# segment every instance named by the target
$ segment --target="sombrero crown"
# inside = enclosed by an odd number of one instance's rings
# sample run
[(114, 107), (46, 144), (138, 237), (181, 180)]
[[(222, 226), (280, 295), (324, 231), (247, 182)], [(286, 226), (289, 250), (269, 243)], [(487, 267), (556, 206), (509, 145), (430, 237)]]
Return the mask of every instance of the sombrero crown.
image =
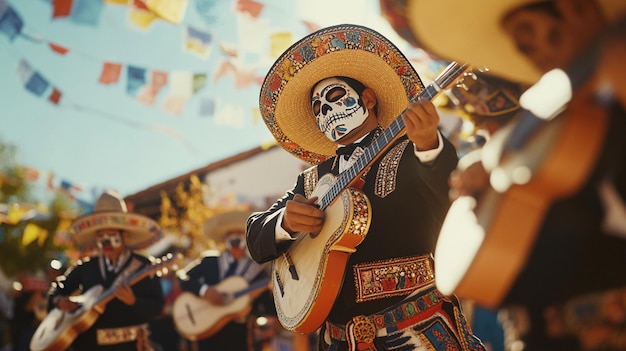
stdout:
[(250, 211), (232, 211), (219, 214), (212, 217), (205, 221), (203, 230), (206, 236), (218, 242), (223, 241), (225, 236), (230, 232), (237, 231), (244, 233), (246, 232), (246, 226), (247, 220), (251, 213)]
[(92, 213), (81, 216), (74, 220), (70, 227), (69, 231), (77, 245), (84, 246), (91, 246), (95, 243), (97, 231), (103, 229), (118, 229), (128, 231), (129, 233), (126, 239), (126, 246), (132, 249), (142, 249), (159, 240), (162, 236), (162, 232), (159, 225), (153, 220), (145, 216), (128, 212), (125, 201), (116, 192), (108, 191), (102, 194), (96, 202)]
[(378, 32), (366, 27), (350, 24), (343, 24), (325, 28), (310, 34), (297, 42), (284, 52), (273, 65), (266, 77), (261, 89), (259, 103), (262, 116), (268, 128), (278, 142), (283, 148), (297, 157), (311, 164), (318, 164), (334, 155), (337, 145), (325, 137), (317, 127), (311, 106), (310, 91), (314, 84), (325, 78), (336, 76), (346, 76), (357, 80), (375, 91), (378, 101), (378, 122), (385, 129), (424, 88), (420, 77), (406, 58), (396, 46)]

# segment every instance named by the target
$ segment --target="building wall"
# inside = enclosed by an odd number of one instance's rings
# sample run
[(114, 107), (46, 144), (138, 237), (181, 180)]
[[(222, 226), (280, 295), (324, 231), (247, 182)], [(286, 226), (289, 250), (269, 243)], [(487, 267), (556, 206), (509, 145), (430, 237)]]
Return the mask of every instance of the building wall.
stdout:
[(263, 209), (280, 197), (295, 184), (296, 177), (303, 170), (310, 166), (284, 150), (280, 147), (273, 147), (253, 156), (211, 171), (202, 179), (209, 186), (209, 193), (205, 199), (209, 205), (217, 201), (227, 202), (231, 201), (241, 203), (249, 203), (254, 209)]

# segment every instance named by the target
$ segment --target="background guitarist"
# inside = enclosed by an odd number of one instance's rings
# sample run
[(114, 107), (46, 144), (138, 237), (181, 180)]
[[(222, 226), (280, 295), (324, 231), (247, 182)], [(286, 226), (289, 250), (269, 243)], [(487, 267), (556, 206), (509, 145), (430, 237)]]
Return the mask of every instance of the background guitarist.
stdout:
[[(204, 228), (205, 235), (219, 244), (223, 244), (225, 248), (219, 255), (209, 254), (200, 257), (178, 273), (181, 289), (197, 295), (207, 300), (213, 305), (218, 306), (228, 304), (228, 297), (220, 293), (215, 286), (229, 277), (238, 276), (244, 278), (250, 284), (268, 279), (268, 273), (264, 266), (253, 261), (248, 255), (245, 238), (245, 224), (250, 212), (240, 211), (234, 211), (217, 215), (206, 221)], [(275, 309), (272, 296), (268, 290), (269, 282), (262, 288), (250, 293), (253, 298), (253, 303), (249, 311), (242, 311), (241, 316), (231, 321), (210, 337), (192, 342), (191, 350), (214, 351), (244, 351), (249, 350), (251, 331), (248, 324), (250, 316), (275, 316)], [(202, 311), (198, 311), (197, 317), (202, 318)]]
[[(146, 257), (136, 254), (132, 250), (143, 248), (159, 239), (161, 234), (159, 225), (149, 218), (128, 212), (124, 201), (116, 192), (104, 192), (95, 203), (94, 212), (77, 218), (71, 226), (74, 241), (81, 247), (97, 247), (99, 254), (81, 260), (71, 267), (52, 284), (49, 297), (49, 306), (65, 311), (74, 311), (80, 306), (69, 297), (84, 292), (95, 286), (100, 285), (105, 289), (110, 288), (121, 275), (143, 268), (151, 263)], [(114, 298), (105, 307), (103, 312), (89, 329), (78, 335), (69, 349), (76, 351), (99, 350), (131, 351), (150, 351), (154, 350), (149, 340), (148, 322), (159, 314), (163, 307), (164, 300), (158, 276), (153, 275), (144, 278), (131, 286), (122, 285), (115, 289)]]
[[(513, 320), (526, 320), (530, 322), (527, 328), (516, 328), (528, 350), (626, 350), (626, 225), (626, 148), (624, 136), (626, 129), (626, 74), (623, 66), (626, 59), (625, 1), (557, 0), (552, 1), (512, 0), (495, 2), (484, 0), (470, 2), (409, 0), (411, 11), (407, 13), (410, 30), (402, 33), (411, 35), (428, 50), (442, 58), (465, 61), (489, 67), (494, 74), (533, 84), (541, 74), (555, 68), (562, 68), (576, 75), (591, 67), (591, 71), (582, 87), (590, 94), (575, 95), (574, 99), (584, 99), (589, 104), (597, 104), (600, 98), (610, 119), (603, 146), (585, 184), (574, 194), (553, 203), (547, 213), (527, 263), (503, 302), (503, 308)], [(488, 185), (488, 175), (480, 163), (466, 171), (454, 173), (451, 182), (459, 195), (477, 195)], [(470, 24), (450, 18), (439, 25), (428, 19), (454, 8), (459, 19), (477, 18)], [(587, 57), (593, 52), (598, 56), (576, 66), (579, 57)], [(565, 113), (577, 113), (576, 105), (572, 104)], [(598, 42), (598, 47), (589, 52), (587, 46)], [(589, 116), (588, 125), (596, 123), (595, 116)], [(590, 142), (581, 138), (580, 143), (583, 149)], [(455, 38), (454, 42), (446, 42), (443, 38)]]
[[(266, 78), (261, 91), (260, 106), (265, 121), (279, 143), (297, 157), (315, 165), (298, 176), (294, 187), (265, 212), (254, 213), (248, 220), (247, 237), (252, 257), (259, 262), (267, 262), (280, 257), (299, 236), (319, 232), (324, 226), (325, 215), (315, 204), (316, 197), (308, 198), (317, 180), (327, 173), (339, 174), (347, 169), (380, 132), (402, 114), (407, 134), (394, 142), (363, 176), (363, 191), (371, 203), (371, 219), (366, 237), (349, 258), (344, 275), (336, 284), (343, 284), (338, 296), (320, 331), (319, 350), (385, 350), (393, 348), (409, 350), (485, 349), (471, 333), (455, 298), (441, 295), (434, 286), (434, 273), (431, 258), (440, 225), (449, 205), (447, 180), (457, 161), (455, 148), (438, 130), (439, 116), (433, 104), (427, 99), (409, 104), (424, 88), (416, 71), (393, 43), (371, 29), (355, 25), (339, 25), (320, 30), (300, 40), (276, 61)], [(330, 267), (335, 271), (345, 267)]]

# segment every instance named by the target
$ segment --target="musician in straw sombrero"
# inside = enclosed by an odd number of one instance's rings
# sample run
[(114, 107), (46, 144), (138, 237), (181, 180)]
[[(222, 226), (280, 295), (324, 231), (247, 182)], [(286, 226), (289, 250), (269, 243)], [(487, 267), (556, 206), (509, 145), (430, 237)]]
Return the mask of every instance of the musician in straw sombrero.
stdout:
[[(346, 24), (324, 28), (301, 39), (280, 56), (267, 75), (260, 93), (260, 108), (268, 128), (283, 148), (313, 166), (298, 175), (295, 186), (265, 212), (254, 213), (248, 220), (247, 233), (248, 245), (253, 258), (259, 262), (273, 261), (272, 284), (279, 319), (286, 328), (307, 333), (320, 329), (319, 350), (450, 350), (480, 350), (484, 347), (472, 334), (455, 298), (442, 295), (434, 286), (435, 269), (431, 257), (442, 220), (449, 205), (447, 180), (457, 161), (455, 147), (438, 131), (439, 115), (428, 98), (416, 100), (425, 89), (418, 74), (397, 47), (381, 34), (362, 26)], [(355, 184), (363, 183), (358, 192), (346, 186), (329, 206), (322, 199), (332, 191), (317, 193), (320, 183), (327, 183), (327, 174), (338, 175), (336, 184), (352, 173), (357, 173)], [(380, 155), (361, 172), (354, 171), (373, 148), (380, 148)], [(386, 141), (387, 131), (393, 133), (399, 122), (405, 124), (406, 136), (401, 130), (395, 139)], [(320, 256), (311, 254), (319, 248)]]
[[(133, 284), (120, 284), (121, 279), (150, 265), (150, 259), (132, 252), (146, 247), (155, 242), (162, 236), (160, 226), (150, 218), (129, 212), (123, 199), (116, 192), (106, 191), (98, 198), (93, 212), (75, 219), (70, 228), (70, 232), (77, 245), (84, 248), (97, 248), (99, 254), (82, 259), (72, 266), (52, 284), (49, 297), (49, 306), (68, 312), (77, 311), (81, 302), (69, 298), (78, 292), (83, 293), (99, 285), (106, 290), (112, 287), (113, 298), (105, 306), (104, 310), (90, 328), (76, 336), (69, 349), (77, 351), (97, 350), (134, 351), (148, 351), (153, 350), (149, 340), (148, 322), (162, 311), (164, 300), (159, 279), (156, 275), (148, 275)], [(38, 330), (35, 337), (45, 336), (43, 330)], [(62, 333), (58, 337), (63, 338), (68, 337)]]
[[(268, 289), (269, 283), (268, 272), (264, 266), (253, 261), (248, 254), (245, 237), (245, 225), (250, 211), (231, 211), (216, 215), (205, 222), (203, 230), (206, 237), (224, 248), (218, 255), (210, 250), (178, 272), (181, 289), (209, 303), (196, 303), (196, 299), (175, 302), (174, 318), (180, 333), (187, 339), (192, 341), (191, 350), (224, 351), (248, 351), (252, 335), (250, 325), (253, 321), (249, 317), (258, 315), (273, 316), (275, 312), (272, 296)], [(188, 308), (193, 311), (179, 314), (178, 306), (184, 306), (183, 312)]]
[[(497, 182), (475, 182), (480, 178), (488, 179), (499, 169), (506, 168), (509, 156), (514, 153), (526, 161), (521, 167), (536, 162), (541, 166), (531, 170), (532, 179), (511, 186), (502, 196), (521, 190), (516, 197), (528, 204), (516, 208), (515, 217), (500, 216), (504, 235), (514, 238), (510, 249), (504, 245), (490, 252), (512, 252), (523, 259), (516, 268), (497, 278), (493, 269), (486, 270), (491, 287), (502, 287), (500, 295), (489, 307), (501, 309), (501, 316), (507, 316), (508, 334), (515, 345), (522, 345), (524, 350), (626, 350), (626, 275), (622, 269), (626, 264), (626, 120), (626, 76), (624, 68), (626, 57), (626, 1), (604, 0), (477, 0), (471, 1), (443, 0), (436, 1), (414, 0), (404, 1), (381, 1), (381, 6), (393, 12), (398, 33), (439, 58), (457, 60), (488, 67), (493, 75), (533, 85), (522, 97), (525, 107), (542, 118), (537, 118), (525, 112), (508, 137), (486, 145), (507, 148), (493, 163), (486, 156), (469, 167), (453, 173), (451, 183), (460, 199), (477, 198), (479, 208), (484, 194), (493, 193)], [(529, 152), (540, 134), (554, 126), (558, 127), (543, 147)], [(512, 230), (520, 227), (520, 223), (533, 223), (532, 229), (512, 235)], [(565, 137), (571, 137), (571, 145), (564, 147)], [(442, 11), (446, 13), (444, 22), (437, 18)], [(527, 128), (534, 119), (539, 121), (546, 120)], [(501, 259), (497, 268), (505, 266)]]

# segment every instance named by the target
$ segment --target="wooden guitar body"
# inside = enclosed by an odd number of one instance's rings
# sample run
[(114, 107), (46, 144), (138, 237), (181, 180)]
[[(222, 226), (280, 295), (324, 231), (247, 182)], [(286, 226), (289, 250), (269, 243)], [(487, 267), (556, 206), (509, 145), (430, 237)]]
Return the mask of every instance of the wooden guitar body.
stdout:
[(505, 190), (497, 191), (491, 188), (475, 197), (461, 197), (453, 202), (443, 224), (435, 251), (436, 279), (438, 288), (445, 294), (455, 294), (462, 298), (470, 299), (481, 305), (492, 308), (499, 307), (524, 266), (543, 223), (545, 214), (555, 201), (573, 194), (583, 185), (592, 171), (604, 142), (609, 117), (603, 107), (594, 101), (583, 91), (573, 97), (567, 112), (548, 121), (531, 135), (521, 150), (504, 152), (499, 165), (491, 174), (492, 185), (500, 175), (507, 185)]
[(121, 280), (106, 290), (100, 285), (94, 286), (81, 295), (69, 298), (80, 306), (74, 312), (64, 312), (57, 308), (51, 310), (37, 328), (30, 342), (30, 351), (61, 351), (67, 349), (73, 342), (79, 334), (91, 328), (104, 311), (108, 302), (115, 298), (115, 293), (119, 286), (131, 286), (147, 276), (167, 269), (175, 264), (178, 257), (174, 258), (172, 254), (156, 259), (156, 263), (144, 267), (136, 271), (123, 275)]
[(246, 316), (250, 311), (252, 302), (255, 292), (267, 289), (267, 282), (263, 281), (250, 286), (244, 278), (239, 276), (232, 276), (225, 279), (214, 287), (227, 298), (227, 303), (223, 305), (214, 305), (208, 301), (190, 292), (183, 292), (176, 299), (172, 308), (172, 314), (174, 323), (177, 329), (186, 339), (193, 340), (198, 340), (210, 337), (219, 331), (228, 323), (237, 318)]
[[(318, 234), (300, 233), (288, 251), (275, 260), (272, 267), (273, 294), (279, 320), (286, 329), (307, 333), (315, 331), (326, 318), (340, 290), (347, 261), (350, 255), (365, 238), (371, 218), (371, 208), (368, 197), (354, 188), (348, 188), (342, 192), (326, 210), (324, 227)], [(328, 174), (319, 179), (318, 183), (311, 196), (317, 196), (326, 192), (335, 181), (335, 176)]]
[(95, 322), (100, 315), (102, 309), (95, 306), (100, 296), (104, 290), (102, 286), (98, 285), (91, 288), (83, 294), (72, 299), (82, 305), (74, 312), (64, 312), (56, 308), (50, 311), (38, 327), (36, 332), (31, 339), (30, 347), (32, 351), (61, 351), (67, 349), (79, 334), (90, 328)]

